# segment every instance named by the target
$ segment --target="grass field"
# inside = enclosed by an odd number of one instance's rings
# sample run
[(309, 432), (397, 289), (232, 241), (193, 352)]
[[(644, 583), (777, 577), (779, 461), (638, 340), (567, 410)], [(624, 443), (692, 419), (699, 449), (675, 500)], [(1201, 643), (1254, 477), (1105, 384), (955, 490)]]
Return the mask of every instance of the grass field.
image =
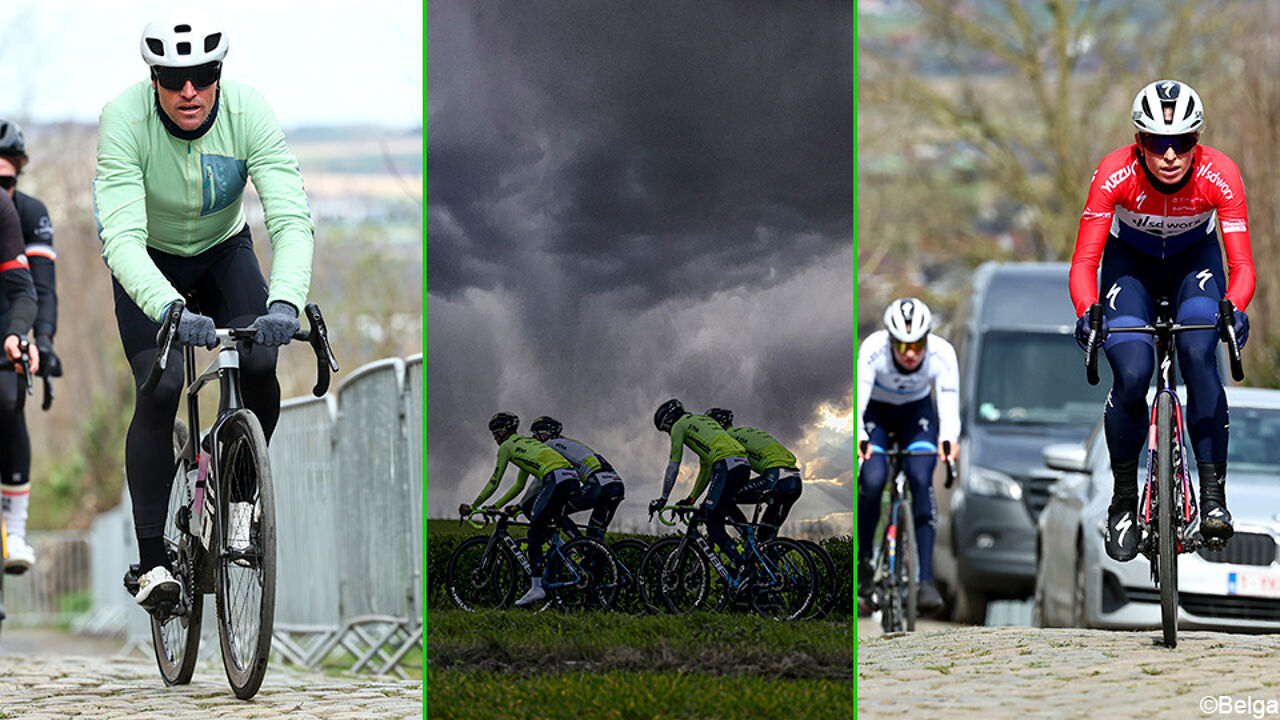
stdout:
[(617, 613), (572, 614), (510, 610), (470, 614), (453, 608), (436, 586), (448, 552), (467, 535), (484, 533), (451, 520), (428, 520), (428, 605), (425, 634), (428, 718), (463, 720), (497, 718), (648, 720), (652, 718), (766, 719), (773, 718), (849, 718), (853, 712), (853, 623), (848, 614), (831, 620), (778, 623), (747, 613), (696, 613), (686, 616), (633, 616)]

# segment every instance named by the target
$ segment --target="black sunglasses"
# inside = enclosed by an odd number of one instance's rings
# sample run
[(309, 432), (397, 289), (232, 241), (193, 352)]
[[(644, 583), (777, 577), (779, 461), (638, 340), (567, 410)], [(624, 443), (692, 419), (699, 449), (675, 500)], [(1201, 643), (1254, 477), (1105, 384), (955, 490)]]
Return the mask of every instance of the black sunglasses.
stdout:
[(11, 189), (16, 186), (17, 181), (17, 177), (13, 175), (2, 175), (0, 178), (0, 189), (7, 190)]
[(197, 90), (203, 90), (219, 80), (221, 71), (221, 64), (218, 60), (204, 64), (190, 67), (174, 67), (156, 66), (152, 67), (152, 77), (164, 88), (171, 91), (180, 91), (189, 79)]
[(1143, 133), (1139, 135), (1142, 147), (1149, 152), (1159, 155), (1164, 155), (1171, 146), (1176, 154), (1181, 154), (1191, 151), (1198, 143), (1199, 133), (1192, 132), (1174, 136), (1154, 135)]

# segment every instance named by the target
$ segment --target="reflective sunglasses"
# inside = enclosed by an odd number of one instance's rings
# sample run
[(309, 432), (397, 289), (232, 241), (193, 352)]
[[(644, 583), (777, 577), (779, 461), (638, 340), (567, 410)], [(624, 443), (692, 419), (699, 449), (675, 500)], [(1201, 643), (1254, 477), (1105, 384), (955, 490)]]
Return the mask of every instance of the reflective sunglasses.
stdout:
[(221, 62), (214, 61), (205, 64), (189, 67), (174, 67), (156, 66), (152, 67), (152, 77), (158, 82), (161, 87), (174, 92), (181, 90), (189, 79), (196, 90), (203, 90), (219, 80), (221, 69)]
[(1183, 154), (1192, 150), (1198, 143), (1199, 134), (1194, 132), (1170, 136), (1141, 133), (1139, 135), (1141, 145), (1147, 151), (1157, 155), (1164, 155), (1170, 147), (1177, 154)]
[(4, 175), (0, 177), (0, 189), (7, 190), (11, 189), (16, 186), (17, 181), (17, 177), (13, 175)]
[(918, 340), (910, 343), (896, 340), (892, 342), (893, 349), (900, 354), (904, 354), (909, 350), (920, 352), (924, 351), (927, 342), (927, 338), (922, 338)]

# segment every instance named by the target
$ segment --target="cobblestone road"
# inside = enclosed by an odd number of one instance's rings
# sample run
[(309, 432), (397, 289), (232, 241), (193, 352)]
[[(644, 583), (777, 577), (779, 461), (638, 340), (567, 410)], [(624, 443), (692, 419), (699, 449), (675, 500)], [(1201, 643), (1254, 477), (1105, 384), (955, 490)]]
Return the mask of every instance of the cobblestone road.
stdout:
[(1280, 718), (1280, 637), (1273, 635), (1245, 635), (1198, 631), (1180, 631), (1176, 650), (1157, 645), (1160, 631), (1117, 632), (1101, 630), (961, 627), (869, 638), (858, 634), (858, 717), (1068, 718), (1130, 717), (1135, 718)]
[(396, 720), (421, 717), (422, 682), (346, 675), (336, 677), (271, 666), (259, 695), (247, 702), (235, 699), (219, 664), (201, 664), (189, 686), (165, 687), (153, 661), (136, 658), (69, 656), (20, 656), (0, 654), (0, 718), (22, 718), (26, 720), (62, 720), (68, 718), (112, 718), (136, 720), (200, 720), (208, 718), (287, 718), (291, 720)]

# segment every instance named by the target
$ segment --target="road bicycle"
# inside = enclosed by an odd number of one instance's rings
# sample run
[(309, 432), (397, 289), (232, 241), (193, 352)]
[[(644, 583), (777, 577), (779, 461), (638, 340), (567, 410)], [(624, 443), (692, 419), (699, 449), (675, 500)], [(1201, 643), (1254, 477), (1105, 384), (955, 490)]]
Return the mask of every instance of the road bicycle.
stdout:
[(789, 620), (803, 616), (813, 602), (816, 582), (813, 560), (803, 547), (787, 538), (775, 538), (763, 543), (757, 542), (754, 525), (758, 522), (759, 506), (754, 522), (743, 527), (742, 567), (732, 571), (698, 527), (705, 520), (703, 508), (690, 504), (676, 504), (660, 508), (658, 518), (665, 524), (674, 526), (678, 519), (687, 525), (684, 534), (659, 540), (652, 544), (641, 561), (639, 573), (643, 601), (654, 613), (663, 609), (673, 614), (686, 614), (697, 609), (720, 611), (742, 600), (763, 618)]
[[(867, 599), (870, 609), (881, 611), (881, 623), (884, 633), (913, 632), (918, 618), (919, 566), (919, 550), (915, 530), (913, 509), (903, 462), (909, 456), (937, 456), (937, 449), (899, 449), (895, 443), (885, 450), (871, 445), (872, 454), (883, 454), (888, 462), (889, 489), (888, 513), (878, 548), (874, 553), (876, 558), (871, 581), (871, 591)], [(946, 475), (946, 487), (951, 488), (955, 481), (955, 468), (948, 459), (944, 464)], [(943, 442), (943, 454), (950, 456), (950, 442)], [(869, 447), (867, 441), (863, 441), (863, 448)]]
[[(153, 645), (160, 673), (167, 685), (187, 684), (193, 675), (200, 640), (204, 594), (214, 593), (222, 660), (231, 687), (238, 698), (247, 699), (256, 694), (264, 678), (271, 645), (274, 618), (276, 543), (274, 499), (266, 440), (258, 418), (244, 405), (239, 371), (240, 345), (253, 343), (258, 333), (252, 328), (217, 329), (216, 358), (197, 376), (194, 347), (184, 347), (187, 421), (175, 420), (173, 439), (176, 462), (164, 532), (168, 562), (182, 589), (175, 603), (162, 603), (150, 611)], [(303, 309), (310, 328), (295, 333), (294, 339), (309, 342), (317, 360), (317, 381), (312, 394), (322, 397), (329, 387), (330, 373), (338, 371), (319, 306), (310, 303)], [(158, 353), (140, 393), (151, 394), (170, 360), (184, 303), (176, 301), (168, 310), (157, 338)], [(201, 433), (198, 393), (215, 380), (220, 390), (217, 417), (207, 432)], [(134, 564), (125, 578), (126, 588), (136, 594), (139, 568)]]
[[(478, 529), (494, 523), (494, 532), (489, 535), (470, 537), (459, 544), (449, 558), (446, 574), (446, 591), (456, 606), (467, 611), (501, 609), (511, 605), (519, 578), (533, 578), (532, 568), (526, 548), (508, 530), (512, 527), (528, 527), (527, 523), (515, 523), (505, 510), (482, 506), (459, 518), (459, 524), (466, 520)], [(617, 564), (609, 548), (594, 538), (580, 537), (565, 541), (558, 531), (550, 537), (544, 559), (543, 586), (548, 598), (535, 609), (540, 610), (553, 606), (565, 611), (607, 610), (612, 607), (619, 589)], [(472, 519), (478, 514), (485, 520), (478, 524)]]
[[(1199, 529), (1199, 514), (1187, 459), (1184, 422), (1181, 403), (1175, 389), (1175, 365), (1174, 336), (1179, 333), (1193, 331), (1219, 331), (1219, 324), (1183, 324), (1175, 322), (1170, 298), (1162, 297), (1157, 300), (1155, 323), (1143, 326), (1110, 328), (1105, 334), (1102, 329), (1103, 309), (1102, 304), (1094, 303), (1089, 310), (1090, 331), (1086, 349), (1086, 371), (1088, 383), (1096, 385), (1099, 380), (1097, 369), (1098, 351), (1109, 333), (1142, 333), (1154, 336), (1157, 368), (1155, 402), (1152, 409), (1148, 444), (1146, 481), (1139, 499), (1138, 526), (1140, 552), (1149, 559), (1152, 581), (1160, 591), (1163, 640), (1167, 647), (1176, 648), (1179, 601), (1177, 555), (1201, 549), (1223, 550), (1227, 541), (1221, 538), (1203, 539)], [(1234, 305), (1224, 298), (1219, 307), (1219, 321), (1226, 330), (1228, 355), (1232, 376), (1239, 383), (1244, 377), (1241, 355), (1234, 328)]]

